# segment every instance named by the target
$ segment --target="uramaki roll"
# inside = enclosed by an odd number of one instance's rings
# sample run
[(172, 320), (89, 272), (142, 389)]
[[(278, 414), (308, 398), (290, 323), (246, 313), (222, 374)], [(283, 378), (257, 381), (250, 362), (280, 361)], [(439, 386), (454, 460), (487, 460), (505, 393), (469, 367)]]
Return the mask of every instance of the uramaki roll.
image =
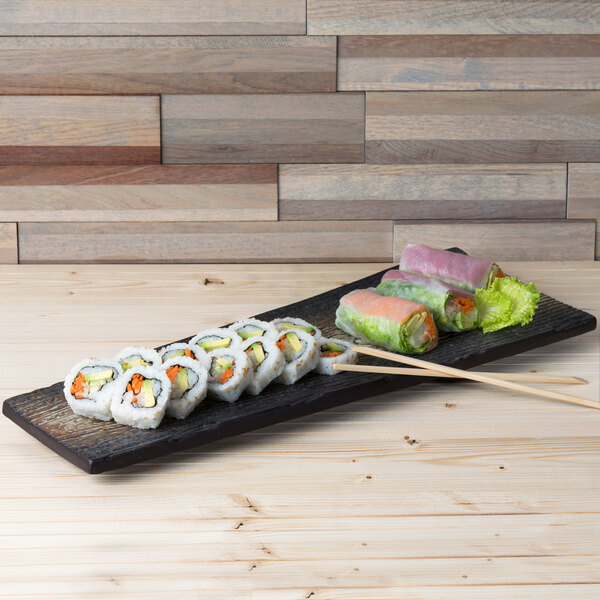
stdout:
[(432, 349), (437, 345), (438, 333), (432, 316), (426, 306), (403, 298), (382, 296), (373, 291), (363, 289), (353, 291), (341, 298), (336, 314), (336, 325), (350, 335), (361, 338), (375, 345), (392, 351), (410, 354), (422, 353)]
[(504, 277), (504, 274), (497, 264), (491, 261), (444, 250), (436, 249), (420, 244), (407, 244), (402, 251), (399, 268), (403, 270), (439, 278), (450, 284), (474, 293), (476, 289), (489, 287), (496, 277)]
[(394, 296), (404, 298), (425, 305), (432, 314), (439, 330), (447, 332), (458, 332), (472, 329), (477, 326), (478, 315), (474, 295), (467, 291), (451, 285), (439, 279), (395, 269), (386, 272), (376, 290), (377, 293), (384, 296)]

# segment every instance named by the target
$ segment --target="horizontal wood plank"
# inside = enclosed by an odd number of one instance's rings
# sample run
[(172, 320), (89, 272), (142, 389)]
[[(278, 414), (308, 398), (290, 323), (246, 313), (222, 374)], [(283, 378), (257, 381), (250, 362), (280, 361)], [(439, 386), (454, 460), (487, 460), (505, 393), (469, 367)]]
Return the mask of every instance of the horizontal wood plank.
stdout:
[(185, 163), (296, 162), (300, 163), (323, 162), (362, 162), (364, 158), (364, 96), (360, 94), (293, 94), (287, 95), (270, 94), (264, 95), (165, 95), (162, 100), (163, 130), (163, 162), (168, 163)]
[(344, 36), (339, 38), (339, 59), (338, 90), (510, 90), (591, 90), (600, 88), (600, 35), (409, 35), (405, 36)]
[(98, 97), (66, 96), (0, 96), (0, 165), (113, 164), (148, 164), (160, 162), (159, 97), (112, 96)]
[(600, 260), (600, 164), (596, 163), (584, 164), (573, 163), (568, 165), (569, 173), (567, 203), (567, 214), (569, 218), (596, 219), (596, 247), (595, 256), (596, 260)]
[(15, 223), (0, 223), (0, 264), (18, 264), (18, 259), (17, 224)]
[(182, 165), (153, 165), (132, 167), (96, 166), (23, 167), (0, 167), (0, 221), (36, 222), (45, 221), (225, 221), (277, 220), (277, 165), (214, 165), (210, 166)]
[(49, 35), (53, 36), (92, 35), (222, 35), (269, 34), (305, 34), (305, 0), (200, 0), (180, 0), (170, 3), (154, 0), (95, 0), (91, 1), (73, 0), (10, 0), (10, 4), (0, 7), (0, 35)]
[(316, 92), (332, 92), (336, 90), (336, 38), (319, 36), (214, 37), (179, 36), (175, 37), (12, 37), (0, 38), (0, 94), (191, 93)]
[(280, 219), (439, 219), (482, 218), (534, 218), (540, 215), (563, 219), (565, 211), (566, 166), (557, 164), (529, 165), (370, 165), (280, 165)]
[(199, 263), (254, 262), (349, 262), (390, 261), (392, 254), (392, 221), (335, 222), (321, 221), (316, 222), (187, 223), (22, 223), (19, 228), (20, 263), (140, 262), (160, 263), (195, 262)]
[(558, 220), (514, 221), (470, 221), (438, 222), (396, 221), (394, 225), (394, 261), (398, 260), (405, 244), (419, 242), (442, 248), (457, 246), (472, 255), (492, 257), (497, 260), (538, 260), (542, 261), (559, 260), (571, 261), (580, 260), (594, 260), (594, 220)]
[(600, 4), (595, 0), (429, 0), (307, 0), (307, 29), (309, 34), (354, 35), (377, 34), (393, 35), (430, 34), (567, 34), (600, 33)]
[(382, 163), (464, 163), (600, 161), (600, 91), (559, 91), (519, 92), (508, 91), (504, 92), (367, 92), (366, 135), (366, 162)]

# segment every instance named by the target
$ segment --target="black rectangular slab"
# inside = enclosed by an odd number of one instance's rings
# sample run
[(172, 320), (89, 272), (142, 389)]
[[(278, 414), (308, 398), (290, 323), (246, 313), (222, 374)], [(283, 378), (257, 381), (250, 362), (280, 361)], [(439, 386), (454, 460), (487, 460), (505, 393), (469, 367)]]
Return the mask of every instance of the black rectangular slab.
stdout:
[[(157, 430), (140, 430), (110, 422), (95, 421), (73, 414), (62, 394), (63, 382), (8, 399), (3, 404), (3, 414), (58, 454), (88, 473), (101, 473), (214, 441), (372, 396), (417, 385), (424, 378), (344, 372), (333, 376), (310, 374), (292, 386), (272, 385), (258, 396), (242, 396), (234, 405), (208, 399), (184, 421), (165, 419)], [(426, 360), (465, 369), (592, 331), (596, 326), (596, 317), (542, 294), (540, 305), (532, 322), (523, 327), (516, 326), (485, 335), (479, 330), (458, 334), (442, 334), (437, 348), (426, 354)], [(276, 317), (294, 316), (308, 320), (321, 329), (325, 336), (346, 337), (334, 325), (334, 316), (341, 296), (355, 289), (377, 286), (385, 270), (365, 278), (302, 301), (257, 315), (259, 319), (270, 320)], [(387, 361), (361, 356), (362, 364), (392, 364)]]

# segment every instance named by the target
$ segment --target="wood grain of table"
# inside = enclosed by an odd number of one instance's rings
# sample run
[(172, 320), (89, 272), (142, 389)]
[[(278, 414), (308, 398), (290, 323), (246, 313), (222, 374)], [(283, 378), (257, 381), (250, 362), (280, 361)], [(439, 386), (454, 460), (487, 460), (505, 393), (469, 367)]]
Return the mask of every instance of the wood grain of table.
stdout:
[[(395, 599), (428, 600), (591, 600), (600, 596), (600, 413), (466, 382), (429, 382), (410, 390), (380, 396), (104, 475), (86, 476), (6, 419), (0, 419), (0, 598), (76, 600), (84, 597), (120, 599), (220, 598), (346, 600)], [(0, 399), (58, 381), (76, 360), (88, 354), (110, 355), (129, 343), (155, 345), (315, 294), (385, 268), (386, 264), (248, 265), (4, 265), (0, 267)], [(591, 382), (570, 391), (582, 397), (599, 401), (599, 335), (595, 332), (483, 366), (480, 370), (560, 373), (578, 375)], [(502, 263), (503, 268), (565, 302), (600, 316), (600, 264), (591, 262), (513, 263)]]

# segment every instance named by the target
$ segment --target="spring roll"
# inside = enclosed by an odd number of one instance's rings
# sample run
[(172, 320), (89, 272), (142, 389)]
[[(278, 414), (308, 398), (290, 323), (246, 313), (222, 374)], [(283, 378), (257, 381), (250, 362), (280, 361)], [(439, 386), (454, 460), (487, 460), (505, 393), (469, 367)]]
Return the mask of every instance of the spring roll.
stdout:
[(364, 289), (354, 291), (342, 297), (336, 313), (336, 326), (350, 335), (392, 351), (410, 354), (419, 354), (432, 349), (437, 345), (438, 333), (432, 316), (424, 305), (403, 298), (382, 296), (373, 291)]
[(496, 277), (504, 277), (504, 274), (497, 264), (489, 260), (481, 259), (444, 250), (436, 249), (420, 244), (407, 244), (402, 252), (399, 266), (400, 270), (413, 272), (441, 279), (450, 284), (473, 293), (480, 288), (486, 289), (491, 285)]
[(472, 329), (477, 326), (478, 315), (474, 295), (469, 292), (446, 283), (442, 280), (400, 270), (393, 269), (387, 272), (376, 289), (376, 293), (386, 296), (394, 296), (404, 298), (425, 305), (432, 314), (439, 330), (447, 332), (458, 332)]

